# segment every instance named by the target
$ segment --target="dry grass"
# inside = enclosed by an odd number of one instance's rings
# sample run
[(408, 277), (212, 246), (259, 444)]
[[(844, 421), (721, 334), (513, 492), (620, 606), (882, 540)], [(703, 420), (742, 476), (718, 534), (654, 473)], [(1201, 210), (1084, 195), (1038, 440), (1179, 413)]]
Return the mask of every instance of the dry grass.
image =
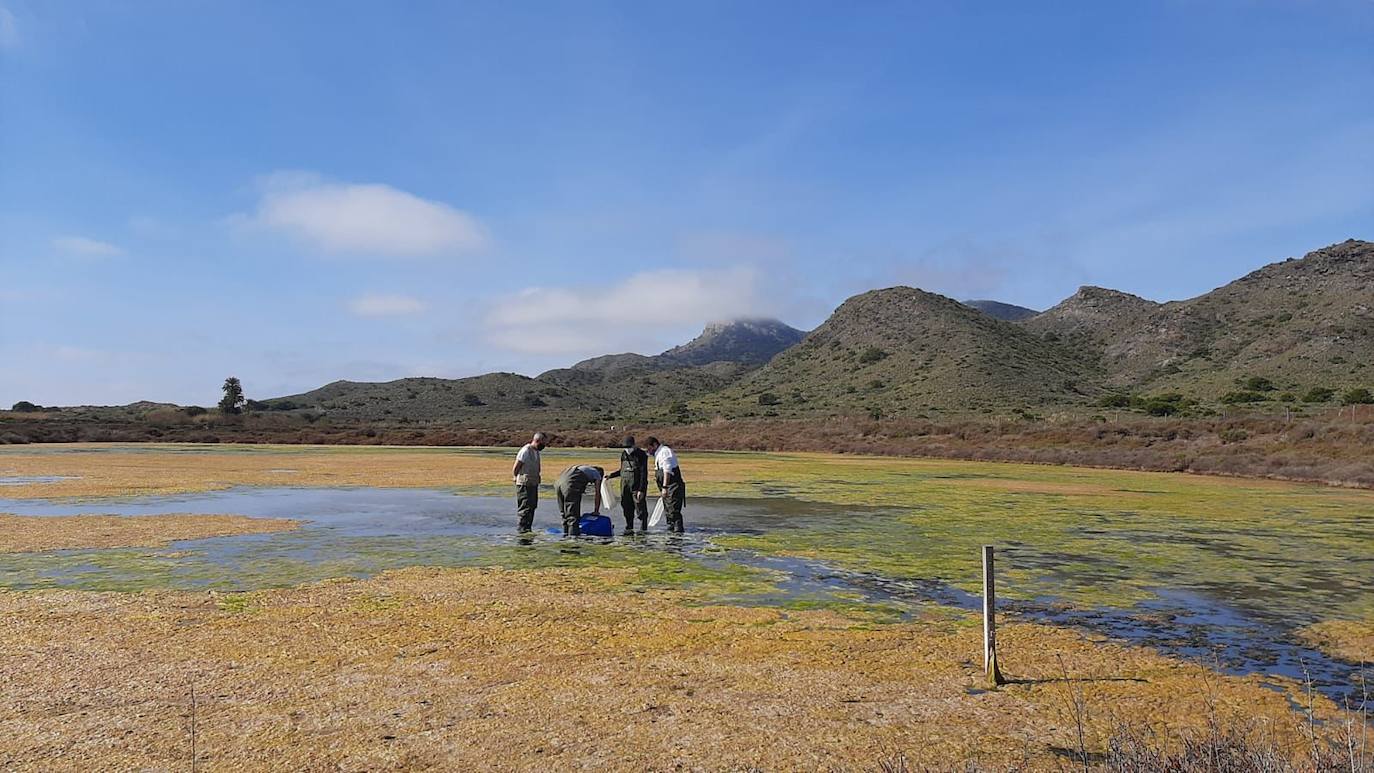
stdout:
[(34, 552), (86, 548), (161, 547), (174, 541), (223, 536), (269, 533), (292, 530), (298, 527), (299, 521), (287, 519), (250, 518), (238, 515), (198, 514), (175, 514), (132, 517), (109, 515), (43, 516), (19, 516), (0, 513), (0, 553)]
[[(202, 453), (175, 446), (152, 446), (120, 453), (6, 453), (0, 460), (0, 474), (62, 476), (53, 482), (6, 486), (0, 493), (9, 498), (87, 497), (163, 495), (223, 489), (238, 485), (433, 487), (508, 484), (515, 449), (507, 456), (396, 449), (293, 447), (279, 450), (266, 447), (212, 448)], [(74, 451), (91, 448), (87, 446), (66, 446)]]
[[(1206, 713), (1266, 721), (1280, 739), (1299, 732), (1287, 697), (1251, 679), (1219, 678), (1198, 666), (1040, 626), (1008, 624), (1002, 632), (1003, 662), (1014, 683), (993, 692), (978, 691), (980, 631), (967, 616), (952, 614), (884, 626), (834, 613), (707, 605), (684, 592), (628, 588), (630, 573), (608, 570), (449, 570), (416, 568), (355, 582), (335, 582), (229, 597), (187, 593), (102, 594), (52, 591), (0, 594), (0, 662), (5, 663), (5, 688), (0, 697), (0, 768), (8, 770), (190, 768), (192, 721), (201, 769), (617, 769), (867, 768), (896, 749), (925, 766), (951, 768), (958, 761), (1057, 769), (1078, 737), (1077, 718), (1065, 708), (1065, 690), (1077, 691), (1095, 711), (1082, 718), (1087, 746), (1101, 752), (1120, 716), (1145, 717), (1182, 729), (1197, 726)], [(1318, 716), (1336, 717), (1335, 708), (1319, 702)]]
[(1374, 664), (1374, 621), (1331, 620), (1319, 623), (1309, 627), (1302, 632), (1305, 639), (1314, 646), (1326, 653), (1352, 663)]
[[(1323, 407), (1301, 406), (1302, 415), (1289, 415), (1275, 403), (1259, 409), (1229, 410), (1226, 416), (1158, 418), (1104, 409), (1068, 409), (1031, 420), (1011, 415), (939, 415), (932, 418), (889, 418), (878, 421), (856, 416), (819, 416), (807, 419), (719, 420), (689, 425), (633, 427), (640, 437), (655, 433), (680, 449), (830, 452), (1020, 462), (1298, 480), (1374, 488), (1374, 459), (1367, 451), (1374, 442), (1374, 406)], [(626, 428), (597, 427), (537, 411), (523, 417), (492, 417), (482, 427), (454, 420), (367, 422), (332, 417), (310, 423), (271, 413), (196, 422), (188, 426), (160, 426), (136, 416), (96, 418), (55, 414), (45, 417), (0, 411), (0, 443), (115, 442), (273, 443), (355, 445), (519, 446), (535, 427), (552, 431), (556, 446), (595, 446), (616, 444)]]

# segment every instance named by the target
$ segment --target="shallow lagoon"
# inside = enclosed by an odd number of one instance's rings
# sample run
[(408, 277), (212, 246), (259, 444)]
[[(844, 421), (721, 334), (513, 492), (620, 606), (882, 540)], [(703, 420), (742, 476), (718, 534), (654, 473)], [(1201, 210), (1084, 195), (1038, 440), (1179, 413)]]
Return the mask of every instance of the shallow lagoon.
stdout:
[[(114, 549), (0, 556), (0, 584), (13, 589), (56, 587), (119, 590), (165, 587), (238, 591), (343, 576), (367, 576), (389, 568), (415, 565), (634, 566), (645, 585), (690, 583), (706, 587), (717, 597), (746, 603), (845, 607), (885, 619), (951, 606), (973, 608), (978, 573), (977, 546), (987, 541), (1000, 547), (1000, 589), (1008, 611), (1035, 620), (1067, 625), (1217, 664), (1225, 671), (1302, 677), (1304, 669), (1332, 696), (1352, 686), (1354, 667), (1302, 645), (1297, 629), (1328, 619), (1367, 619), (1374, 606), (1374, 498), (1365, 493), (1283, 484), (1092, 470), (803, 455), (690, 454), (688, 536), (677, 539), (665, 534), (570, 542), (544, 532), (524, 541), (511, 533), (512, 505), (508, 498), (478, 495), (504, 488), (488, 480), (459, 478), (458, 488), (249, 486), (177, 495), (80, 501), (46, 498), (0, 499), (0, 511), (43, 516), (103, 511), (118, 514), (217, 513), (303, 518), (307, 525), (297, 532), (179, 542), (164, 549)], [(311, 449), (251, 449), (269, 472), (289, 479)], [(506, 449), (437, 449), (425, 453), (458, 460), (506, 460)], [(544, 492), (537, 522), (542, 529), (556, 525), (552, 493)], [(593, 458), (607, 451), (564, 451), (545, 461)], [(239, 449), (175, 449), (176, 454), (245, 454)], [(351, 448), (340, 459), (363, 454)]]

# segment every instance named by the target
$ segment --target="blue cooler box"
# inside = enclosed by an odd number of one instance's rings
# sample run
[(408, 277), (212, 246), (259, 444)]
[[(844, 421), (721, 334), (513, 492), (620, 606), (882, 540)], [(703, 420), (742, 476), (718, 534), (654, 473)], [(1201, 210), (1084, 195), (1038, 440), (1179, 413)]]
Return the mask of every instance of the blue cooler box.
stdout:
[(581, 533), (588, 536), (609, 537), (615, 536), (611, 519), (605, 515), (593, 514), (581, 515), (580, 522)]

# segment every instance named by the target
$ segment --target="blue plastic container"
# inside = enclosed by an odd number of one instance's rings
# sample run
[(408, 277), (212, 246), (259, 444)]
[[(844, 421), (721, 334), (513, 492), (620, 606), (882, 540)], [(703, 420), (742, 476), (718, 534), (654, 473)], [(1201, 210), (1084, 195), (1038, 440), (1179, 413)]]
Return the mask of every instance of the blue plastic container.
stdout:
[(581, 533), (586, 536), (609, 537), (615, 536), (611, 519), (605, 515), (593, 514), (581, 515), (580, 522)]

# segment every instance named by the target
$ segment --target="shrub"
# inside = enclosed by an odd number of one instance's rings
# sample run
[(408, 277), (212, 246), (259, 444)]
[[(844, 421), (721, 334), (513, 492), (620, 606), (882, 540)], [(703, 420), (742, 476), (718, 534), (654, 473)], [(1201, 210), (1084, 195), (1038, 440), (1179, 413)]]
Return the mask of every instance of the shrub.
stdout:
[(1316, 403), (1328, 402), (1335, 394), (1334, 390), (1326, 387), (1315, 387), (1308, 390), (1302, 397), (1303, 402)]
[(19, 401), (12, 406), (11, 410), (17, 412), (32, 412), (41, 411), (42, 407), (31, 402), (27, 401)]
[(1265, 401), (1267, 399), (1264, 395), (1254, 391), (1233, 391), (1227, 393), (1220, 398), (1220, 403), (1231, 405), (1252, 403)]
[(1368, 388), (1360, 387), (1351, 389), (1346, 392), (1342, 395), (1342, 402), (1347, 405), (1366, 404), (1374, 404), (1374, 395)]
[(539, 395), (531, 393), (525, 395), (523, 399), (525, 405), (532, 408), (545, 407), (548, 405)]
[(251, 399), (246, 401), (245, 407), (249, 412), (270, 410), (270, 406), (263, 402)]
[(870, 364), (875, 363), (884, 359), (888, 356), (887, 352), (875, 346), (869, 346), (859, 354), (858, 361), (862, 364)]
[(1245, 389), (1249, 391), (1262, 392), (1274, 391), (1275, 386), (1271, 380), (1267, 378), (1256, 376), (1252, 376), (1244, 382)]
[(183, 412), (188, 416), (193, 417), (206, 414), (209, 410), (200, 406), (192, 405), (183, 408)]
[(1281, 402), (1287, 403), (1291, 403), (1296, 402), (1297, 398), (1293, 393), (1289, 392), (1285, 392), (1280, 394), (1278, 398)]
[(286, 411), (295, 410), (299, 408), (304, 407), (290, 400), (282, 400), (271, 404), (271, 410), (282, 411)]
[(885, 383), (882, 379), (872, 379), (868, 384), (869, 389), (874, 390), (879, 390), (885, 387)]
[(470, 392), (463, 394), (462, 400), (464, 405), (474, 407), (482, 406), (486, 404), (477, 394)]
[(1248, 439), (1249, 435), (1244, 429), (1234, 428), (1223, 430), (1219, 433), (1219, 438), (1223, 444), (1230, 444), (1244, 441)]
[(1105, 396), (1098, 400), (1097, 404), (1099, 407), (1114, 408), (1129, 408), (1132, 404), (1132, 396), (1122, 393), (1113, 393)]
[(757, 400), (758, 404), (764, 406), (778, 405), (781, 401), (777, 395), (771, 392), (765, 392), (758, 395)]
[(1191, 401), (1187, 401), (1180, 393), (1167, 393), (1143, 399), (1139, 406), (1152, 416), (1164, 416), (1175, 415), (1191, 405)]

